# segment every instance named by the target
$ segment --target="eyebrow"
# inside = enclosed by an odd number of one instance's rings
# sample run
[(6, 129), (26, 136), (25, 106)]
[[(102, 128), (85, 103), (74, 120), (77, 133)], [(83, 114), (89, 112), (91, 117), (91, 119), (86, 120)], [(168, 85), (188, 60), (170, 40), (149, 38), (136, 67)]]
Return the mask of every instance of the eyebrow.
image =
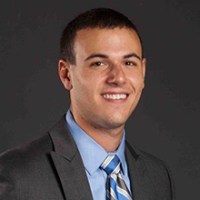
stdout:
[[(99, 58), (108, 58), (108, 56), (104, 54), (100, 54), (99, 53), (95, 54), (92, 54), (85, 59), (84, 61), (90, 60), (90, 59), (98, 57)], [(131, 53), (123, 56), (124, 59), (132, 57), (134, 57), (140, 60), (142, 60), (139, 55), (138, 55), (135, 53)]]
[(92, 54), (83, 61), (86, 61), (93, 58), (97, 57), (102, 58), (108, 58), (108, 56), (104, 54)]
[(129, 54), (124, 56), (124, 58), (128, 58), (132, 57), (139, 58), (137, 59), (142, 60), (140, 56), (135, 53), (131, 53)]

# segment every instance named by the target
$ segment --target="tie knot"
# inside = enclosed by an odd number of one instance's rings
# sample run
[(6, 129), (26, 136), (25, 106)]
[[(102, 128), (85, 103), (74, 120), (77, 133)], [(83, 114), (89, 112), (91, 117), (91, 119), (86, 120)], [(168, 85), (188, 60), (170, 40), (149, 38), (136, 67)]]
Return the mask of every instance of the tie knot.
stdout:
[(108, 175), (113, 174), (111, 173), (118, 174), (120, 171), (120, 161), (117, 155), (110, 155), (112, 156), (107, 156), (103, 163), (102, 162), (101, 169), (103, 169), (107, 174)]

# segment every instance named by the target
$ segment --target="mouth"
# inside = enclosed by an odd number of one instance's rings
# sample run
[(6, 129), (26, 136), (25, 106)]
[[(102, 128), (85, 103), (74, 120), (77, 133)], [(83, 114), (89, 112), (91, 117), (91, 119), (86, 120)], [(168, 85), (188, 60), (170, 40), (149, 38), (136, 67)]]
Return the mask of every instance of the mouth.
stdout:
[(127, 99), (128, 95), (129, 94), (124, 93), (116, 94), (105, 93), (107, 94), (104, 94), (102, 95), (104, 99), (109, 100), (123, 100)]

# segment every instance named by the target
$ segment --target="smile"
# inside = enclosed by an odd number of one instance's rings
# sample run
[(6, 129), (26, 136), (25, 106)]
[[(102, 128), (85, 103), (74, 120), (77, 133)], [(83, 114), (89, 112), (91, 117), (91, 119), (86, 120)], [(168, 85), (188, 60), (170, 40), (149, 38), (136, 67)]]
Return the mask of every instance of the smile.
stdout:
[(126, 99), (128, 95), (126, 94), (105, 94), (102, 96), (106, 99), (108, 99), (117, 100)]

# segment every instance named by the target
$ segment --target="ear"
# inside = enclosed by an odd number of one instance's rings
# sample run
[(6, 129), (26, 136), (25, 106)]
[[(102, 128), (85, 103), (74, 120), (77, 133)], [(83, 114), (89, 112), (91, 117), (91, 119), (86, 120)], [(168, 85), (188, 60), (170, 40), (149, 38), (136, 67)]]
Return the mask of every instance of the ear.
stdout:
[(71, 66), (70, 65), (67, 61), (65, 61), (62, 59), (60, 59), (58, 63), (58, 73), (61, 81), (64, 86), (67, 90), (71, 90), (72, 88), (71, 78), (70, 73)]
[(143, 58), (142, 61), (142, 70), (143, 76), (145, 79), (146, 69), (146, 61), (147, 63), (146, 58)]
[(142, 72), (144, 85), (143, 87), (143, 89), (145, 85), (145, 81), (146, 69), (146, 62), (147, 62), (145, 58), (143, 58), (142, 61)]

